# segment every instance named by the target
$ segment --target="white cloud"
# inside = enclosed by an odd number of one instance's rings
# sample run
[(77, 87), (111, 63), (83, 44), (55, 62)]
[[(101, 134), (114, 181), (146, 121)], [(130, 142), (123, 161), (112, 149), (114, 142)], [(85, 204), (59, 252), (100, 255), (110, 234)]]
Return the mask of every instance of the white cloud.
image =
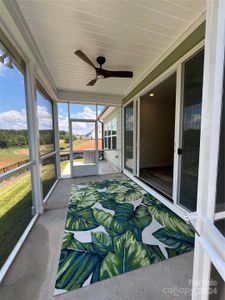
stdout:
[(72, 118), (83, 119), (96, 119), (96, 111), (91, 109), (90, 107), (86, 106), (85, 106), (83, 110), (83, 112), (79, 112), (71, 115)]
[(5, 68), (4, 64), (0, 63), (0, 76), (4, 76), (5, 75), (4, 70), (5, 72)]
[(38, 105), (37, 109), (38, 111), (38, 115), (39, 129), (43, 130), (48, 129), (52, 129), (53, 127), (53, 123), (52, 125), (53, 119), (52, 121), (52, 116), (48, 111), (46, 107)]
[[(22, 109), (21, 111), (13, 110), (2, 112), (0, 112), (0, 129), (13, 129), (17, 130), (22, 129), (27, 129), (27, 121), (26, 110)], [(39, 127), (41, 130), (48, 129), (52, 129), (52, 116), (48, 111), (46, 107), (38, 105), (37, 109), (38, 111), (38, 115)], [(80, 135), (84, 135), (88, 133), (92, 132), (92, 137), (96, 136), (95, 135), (95, 128), (93, 123), (80, 122), (73, 123), (73, 133)], [(89, 107), (85, 107), (83, 112), (77, 113), (77, 118), (88, 119), (95, 119), (95, 112), (90, 109)], [(59, 113), (59, 130), (63, 130), (68, 131), (68, 118)], [(99, 129), (99, 138), (101, 138), (101, 132)]]
[(95, 133), (95, 128), (93, 123), (81, 122), (74, 122), (72, 128), (73, 135), (74, 134), (81, 135), (85, 135), (91, 132), (93, 137)]
[(26, 112), (23, 108), (21, 111), (12, 110), (10, 111), (0, 112), (0, 128), (3, 129), (13, 129), (17, 130), (22, 129), (26, 129), (27, 127), (27, 123)]
[[(0, 128), (3, 129), (13, 129), (17, 130), (22, 129), (27, 129), (27, 120), (26, 111), (27, 110), (23, 109), (19, 111), (15, 110), (13, 110), (2, 112), (0, 112)], [(38, 115), (39, 127), (41, 130), (46, 129), (51, 129), (53, 128), (52, 123), (52, 117), (51, 115), (44, 106), (38, 106)]]
[[(77, 123), (73, 123), (73, 133), (75, 133), (79, 135), (84, 135), (90, 132), (93, 132), (93, 136), (95, 130), (93, 124), (92, 124), (85, 122), (75, 122)], [(96, 111), (87, 106), (85, 106), (82, 112), (74, 113), (76, 114), (71, 114), (71, 118), (78, 119), (86, 119), (84, 120), (91, 119), (96, 119)], [(63, 111), (59, 110), (60, 114), (59, 115), (59, 130), (63, 130), (68, 131), (68, 117), (63, 116), (62, 112)]]
[(59, 114), (58, 117), (59, 125), (58, 123), (59, 127), (59, 130), (62, 131), (68, 131), (68, 117), (64, 117), (64, 116)]

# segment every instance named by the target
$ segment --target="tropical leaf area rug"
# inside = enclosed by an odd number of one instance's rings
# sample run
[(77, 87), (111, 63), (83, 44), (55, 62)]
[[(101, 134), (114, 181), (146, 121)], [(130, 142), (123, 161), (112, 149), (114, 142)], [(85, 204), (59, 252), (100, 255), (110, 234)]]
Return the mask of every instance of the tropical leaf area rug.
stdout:
[(58, 269), (55, 291), (55, 295), (92, 284), (101, 280), (105, 279), (143, 267), (192, 250), (194, 246), (194, 232), (185, 222), (154, 197), (132, 181), (128, 179), (123, 180), (107, 180), (99, 182), (91, 182), (72, 186), (72, 191), (69, 204), (62, 247)]

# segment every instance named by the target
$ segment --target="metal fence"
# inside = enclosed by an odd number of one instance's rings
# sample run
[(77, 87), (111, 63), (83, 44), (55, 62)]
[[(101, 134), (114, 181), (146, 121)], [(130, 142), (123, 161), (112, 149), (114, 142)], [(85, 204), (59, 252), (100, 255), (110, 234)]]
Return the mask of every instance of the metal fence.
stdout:
[(27, 159), (25, 160), (13, 163), (4, 167), (0, 168), (0, 174), (2, 174), (14, 169), (21, 166), (22, 165), (23, 165), (29, 162), (29, 159)]

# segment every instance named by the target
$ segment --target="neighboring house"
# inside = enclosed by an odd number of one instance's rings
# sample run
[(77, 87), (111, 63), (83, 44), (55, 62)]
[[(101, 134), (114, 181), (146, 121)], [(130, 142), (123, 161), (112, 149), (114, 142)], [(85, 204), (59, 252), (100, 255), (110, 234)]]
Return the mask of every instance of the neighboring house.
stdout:
[(93, 132), (88, 132), (87, 134), (83, 136), (83, 138), (90, 139), (94, 139), (95, 133)]

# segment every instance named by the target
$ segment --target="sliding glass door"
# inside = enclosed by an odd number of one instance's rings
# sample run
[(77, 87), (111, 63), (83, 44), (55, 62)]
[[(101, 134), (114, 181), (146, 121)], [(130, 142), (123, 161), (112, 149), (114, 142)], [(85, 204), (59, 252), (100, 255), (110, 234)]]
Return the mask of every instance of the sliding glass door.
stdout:
[(175, 120), (176, 88), (176, 73), (174, 73), (152, 89), (142, 96), (140, 98), (140, 137), (139, 139), (140, 143), (139, 176), (141, 180), (171, 200), (173, 195), (173, 179), (174, 157), (174, 142)]
[(134, 156), (133, 149), (133, 145), (134, 117), (134, 106), (133, 102), (130, 102), (124, 109), (124, 168), (131, 172), (133, 172), (133, 158), (134, 160), (133, 154)]
[(198, 177), (199, 155), (200, 141), (201, 119), (202, 97), (203, 71), (204, 51), (202, 51), (184, 64), (184, 74), (183, 97), (183, 104), (182, 111), (183, 109), (182, 122), (182, 148), (178, 150), (178, 155), (181, 155), (180, 190), (179, 203), (186, 208), (192, 211), (196, 210), (197, 195)]
[(204, 50), (199, 50), (196, 54), (192, 55), (189, 59), (180, 64), (179, 71), (173, 73), (153, 87), (146, 93), (141, 96), (138, 101), (134, 100), (124, 107), (124, 168), (170, 201), (183, 207), (188, 211), (196, 211), (198, 176), (201, 124), (202, 93), (203, 77)]

